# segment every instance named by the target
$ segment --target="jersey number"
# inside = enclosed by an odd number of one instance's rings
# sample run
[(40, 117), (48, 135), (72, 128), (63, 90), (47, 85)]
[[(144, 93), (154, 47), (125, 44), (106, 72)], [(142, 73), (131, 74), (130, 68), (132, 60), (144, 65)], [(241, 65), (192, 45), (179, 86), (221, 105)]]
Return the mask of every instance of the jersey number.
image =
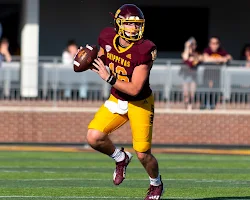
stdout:
[(109, 66), (109, 67), (113, 74), (116, 74), (116, 78), (119, 80), (127, 82), (129, 82), (129, 78), (127, 76), (127, 72), (124, 67), (118, 66), (114, 69), (114, 63), (110, 63)]

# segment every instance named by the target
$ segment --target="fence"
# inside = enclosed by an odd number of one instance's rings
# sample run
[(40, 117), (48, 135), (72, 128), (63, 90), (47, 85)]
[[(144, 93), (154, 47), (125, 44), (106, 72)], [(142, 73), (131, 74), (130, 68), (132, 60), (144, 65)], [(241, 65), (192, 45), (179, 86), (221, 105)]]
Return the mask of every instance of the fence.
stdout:
[[(169, 109), (155, 109), (153, 132), (153, 139), (154, 145), (192, 145), (245, 146), (249, 146), (249, 128), (250, 112), (230, 110), (228, 109), (246, 109), (250, 107), (249, 97), (250, 89), (250, 69), (244, 67), (244, 63), (236, 62), (229, 65), (202, 65), (195, 71), (191, 71), (182, 64), (180, 60), (164, 60), (158, 59), (151, 72), (150, 81), (156, 101), (156, 108), (171, 108)], [(75, 73), (71, 65), (63, 65), (58, 58), (43, 58), (39, 62), (38, 96), (34, 98), (23, 98), (20, 94), (20, 63), (17, 59), (11, 63), (4, 63), (0, 71), (0, 133), (1, 143), (35, 143), (58, 144), (82, 144), (87, 143), (86, 136), (88, 124), (93, 118), (97, 109), (109, 95), (109, 85), (104, 82), (93, 71), (87, 71), (83, 73)], [(183, 110), (172, 110), (184, 107), (183, 96), (183, 83), (189, 82), (193, 79), (197, 84), (194, 101), (196, 106), (216, 103), (216, 109), (227, 109), (227, 111), (199, 111), (187, 112)], [(110, 136), (116, 144), (131, 144), (131, 129), (127, 123)]]
[[(250, 68), (243, 67), (245, 62), (235, 61), (227, 65), (201, 65), (195, 70), (191, 70), (187, 67), (179, 60), (157, 59), (151, 71), (150, 82), (156, 101), (156, 106), (166, 108), (184, 108), (183, 87), (184, 83), (189, 83), (193, 81), (196, 83), (195, 95), (193, 100), (196, 108), (206, 107), (208, 105), (214, 105), (218, 109), (243, 109), (250, 108)], [(25, 103), (38, 102), (50, 105), (59, 106), (69, 102), (73, 105), (78, 105), (84, 101), (86, 106), (90, 101), (90, 105), (95, 105), (91, 102), (101, 102), (109, 97), (110, 86), (102, 80), (93, 72), (89, 70), (83, 73), (74, 73), (72, 65), (68, 65), (62, 64), (60, 58), (52, 57), (40, 57), (39, 63), (38, 96), (32, 99), (22, 98), (20, 94), (20, 62), (18, 59), (10, 63), (3, 63), (0, 69), (0, 104), (13, 103)]]

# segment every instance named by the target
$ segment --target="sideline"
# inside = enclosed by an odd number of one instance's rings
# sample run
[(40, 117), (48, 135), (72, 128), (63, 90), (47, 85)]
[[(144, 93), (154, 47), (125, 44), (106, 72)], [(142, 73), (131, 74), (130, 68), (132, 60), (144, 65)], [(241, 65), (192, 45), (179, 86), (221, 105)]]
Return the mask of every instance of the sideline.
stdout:
[[(100, 108), (96, 107), (66, 107), (40, 106), (0, 106), (0, 112), (75, 112), (80, 113), (78, 112), (89, 113), (95, 113)], [(216, 110), (195, 110), (177, 109), (157, 108), (155, 108), (155, 113), (160, 114), (189, 114), (187, 115), (194, 114), (205, 114), (234, 115), (250, 115), (250, 109), (240, 110), (224, 110), (220, 109)]]

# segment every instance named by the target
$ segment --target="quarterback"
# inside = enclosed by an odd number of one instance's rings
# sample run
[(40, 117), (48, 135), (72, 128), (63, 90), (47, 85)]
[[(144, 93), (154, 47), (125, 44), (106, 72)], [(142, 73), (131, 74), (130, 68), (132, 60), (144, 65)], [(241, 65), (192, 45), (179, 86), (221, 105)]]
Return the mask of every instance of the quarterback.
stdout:
[(100, 48), (98, 53), (98, 57), (93, 64), (92, 70), (98, 74), (102, 79), (111, 85), (111, 93), (109, 98), (100, 108), (88, 126), (87, 141), (92, 148), (114, 159), (116, 166), (113, 176), (113, 181), (115, 185), (119, 185), (125, 179), (126, 169), (132, 158), (132, 154), (124, 150), (124, 148), (118, 149), (109, 138), (109, 134), (116, 130), (128, 121), (130, 122), (133, 141), (133, 147), (138, 158), (148, 174), (149, 178), (150, 184), (145, 200), (154, 199), (160, 199), (163, 192), (163, 183), (159, 171), (158, 162), (151, 152), (152, 131), (154, 114), (154, 99), (149, 84), (149, 77), (153, 62), (156, 59), (157, 51), (155, 44), (149, 40), (143, 38), (145, 22), (144, 16), (142, 12), (136, 5), (130, 4), (125, 4), (118, 9), (114, 15), (114, 27), (107, 27), (101, 31), (98, 40)]

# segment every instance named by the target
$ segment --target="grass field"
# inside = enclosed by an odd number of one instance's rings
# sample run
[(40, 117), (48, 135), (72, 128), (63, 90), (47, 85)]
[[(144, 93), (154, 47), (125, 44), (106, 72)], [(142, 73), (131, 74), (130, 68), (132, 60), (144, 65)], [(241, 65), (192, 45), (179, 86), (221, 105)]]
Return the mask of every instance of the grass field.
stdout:
[[(78, 152), (74, 153), (56, 152), (12, 152), (0, 151), (0, 199), (32, 199), (36, 200), (43, 199), (93, 199), (97, 200), (106, 199), (144, 199), (149, 183), (148, 178), (142, 167), (135, 156), (127, 170), (127, 177), (121, 186), (114, 186), (112, 182), (112, 176), (115, 164), (111, 159), (106, 156), (96, 153), (86, 153)], [(159, 161), (162, 175), (166, 189), (163, 199), (207, 199), (211, 200), (220, 199), (250, 199), (250, 156), (193, 155), (181, 154), (155, 154)]]

